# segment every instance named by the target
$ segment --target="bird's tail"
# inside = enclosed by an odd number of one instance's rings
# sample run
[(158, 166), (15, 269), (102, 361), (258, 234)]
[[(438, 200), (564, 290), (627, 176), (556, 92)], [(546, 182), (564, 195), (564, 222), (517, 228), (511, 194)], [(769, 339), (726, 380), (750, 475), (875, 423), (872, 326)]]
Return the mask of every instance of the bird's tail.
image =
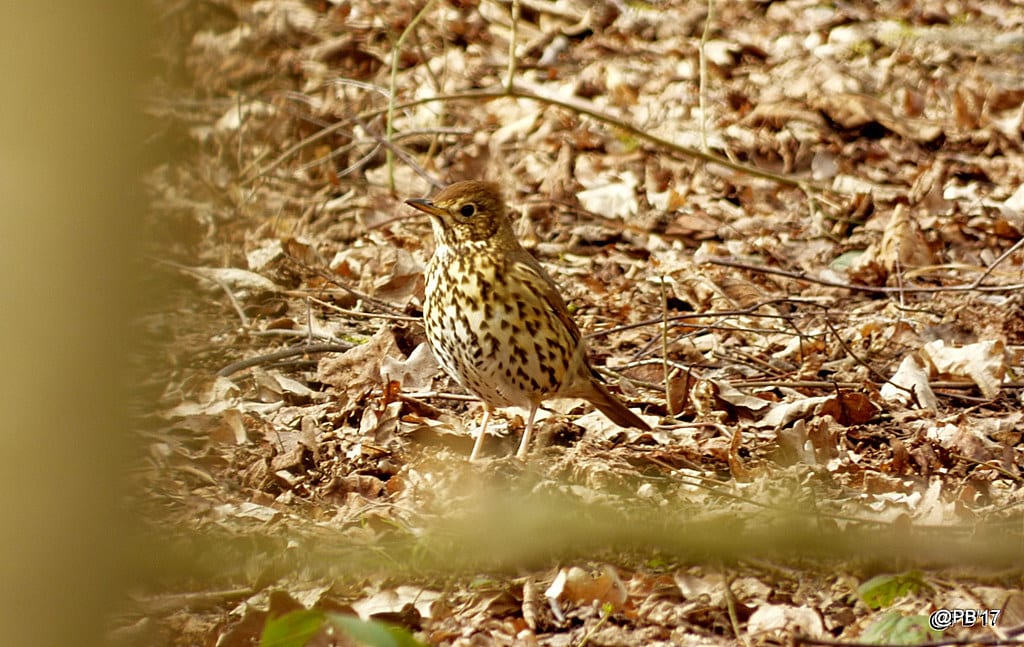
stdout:
[(586, 394), (585, 398), (601, 411), (607, 417), (621, 427), (630, 427), (650, 432), (650, 426), (630, 410), (619, 400), (607, 390), (605, 386), (596, 380), (591, 380), (593, 389)]

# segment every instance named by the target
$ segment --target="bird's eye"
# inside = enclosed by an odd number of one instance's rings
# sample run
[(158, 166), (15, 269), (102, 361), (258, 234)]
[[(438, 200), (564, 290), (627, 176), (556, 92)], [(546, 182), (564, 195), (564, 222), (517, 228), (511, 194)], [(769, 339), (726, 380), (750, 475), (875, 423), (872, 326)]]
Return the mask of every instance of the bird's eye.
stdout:
[(471, 203), (467, 203), (460, 207), (459, 212), (463, 217), (472, 217), (477, 212), (476, 205)]

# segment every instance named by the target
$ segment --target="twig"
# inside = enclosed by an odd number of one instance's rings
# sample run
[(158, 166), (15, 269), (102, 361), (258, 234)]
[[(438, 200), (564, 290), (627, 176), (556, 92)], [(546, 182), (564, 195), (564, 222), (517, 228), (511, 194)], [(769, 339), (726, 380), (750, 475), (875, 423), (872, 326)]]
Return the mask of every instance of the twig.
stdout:
[(366, 302), (380, 309), (396, 315), (402, 315), (401, 309), (394, 305), (353, 288), (341, 282), (332, 275), (321, 268), (308, 265), (298, 259), (290, 254), (285, 254), (289, 259), (307, 270), (311, 270), (325, 280), (351, 295)]
[[(300, 140), (286, 149), (270, 162), (267, 166), (260, 169), (252, 176), (247, 175), (258, 160), (255, 161), (240, 173), (243, 183), (247, 183), (270, 172), (282, 164), (288, 159), (307, 146), (315, 143), (351, 125), (353, 119), (347, 119), (326, 127)], [(386, 111), (375, 111), (371, 116), (376, 116)]]
[(398, 222), (403, 222), (409, 220), (418, 220), (424, 217), (422, 213), (415, 212), (413, 213), (407, 213), (393, 216), (393, 217), (366, 225), (366, 230), (373, 230), (382, 228)]
[[(393, 144), (405, 139), (428, 136), (435, 137), (439, 135), (455, 135), (462, 136), (472, 134), (472, 130), (461, 128), (437, 128), (435, 129), (420, 129), (407, 131), (393, 135), (392, 140)], [(326, 154), (315, 158), (294, 168), (298, 171), (306, 171), (333, 160), (360, 143), (354, 140), (349, 144), (333, 150)], [(382, 145), (378, 139), (378, 145), (373, 147), (370, 151), (341, 171), (335, 173), (339, 178), (347, 175), (364, 165), (376, 155)], [(262, 170), (261, 174), (269, 173), (270, 168)]]
[(671, 408), (670, 370), (668, 356), (668, 302), (665, 277), (666, 276), (662, 275), (659, 282), (661, 295), (662, 307), (662, 328), (661, 332), (662, 352), (662, 361), (664, 377), (664, 385), (665, 401)]
[(247, 330), (250, 325), (249, 320), (242, 307), (226, 282), (214, 275), (204, 273), (194, 268), (164, 259), (157, 258), (156, 261), (174, 268), (180, 271), (202, 279), (210, 281), (218, 285), (227, 296), (231, 305), (236, 312), (241, 322), (242, 327)]
[(826, 316), (823, 320), (823, 322), (846, 353), (849, 356), (866, 369), (882, 383), (887, 383), (898, 389), (905, 391), (916, 401), (917, 395), (914, 390), (898, 383), (894, 382), (872, 366), (857, 354), (853, 350), (845, 341)]
[[(420, 176), (422, 177), (436, 189), (444, 188), (444, 184), (431, 176), (407, 153), (396, 145), (391, 141), (373, 132), (369, 125), (357, 117), (355, 117), (355, 122), (362, 126), (364, 130), (382, 146), (387, 150), (388, 154), (397, 156)], [(393, 177), (391, 181), (393, 185)]]
[(593, 635), (607, 622), (611, 615), (613, 608), (610, 603), (606, 603), (602, 606), (602, 610), (600, 618), (594, 626), (590, 628), (577, 644), (576, 647), (585, 647)]
[(341, 342), (342, 340), (327, 334), (317, 333), (311, 330), (307, 327), (306, 329), (276, 329), (256, 330), (248, 331), (247, 334), (253, 337), (272, 337), (276, 336), (285, 337), (299, 337), (306, 338), (309, 343), (314, 343), (313, 340), (320, 340), (328, 342)]
[(306, 299), (305, 300), (307, 320), (307, 329), (308, 333), (307, 338), (307, 344), (313, 343), (313, 320), (311, 304), (311, 297)]
[(730, 624), (737, 640), (741, 640), (743, 645), (749, 647), (750, 643), (750, 637), (742, 632), (741, 633), (737, 610), (737, 601), (731, 585), (734, 579), (735, 575), (726, 571), (726, 567), (720, 563), (719, 566), (722, 572), (723, 584), (725, 591), (725, 597)]
[[(633, 361), (618, 367), (613, 371), (618, 374), (627, 369), (651, 365), (664, 365), (667, 363), (670, 369), (677, 370), (687, 370), (689, 367), (685, 364), (671, 360), (666, 360), (663, 358), (653, 358), (641, 360)], [(605, 369), (612, 372), (612, 369)]]
[(980, 286), (981, 282), (1001, 263), (1014, 252), (1024, 246), (1024, 237), (1019, 240), (996, 259), (992, 263), (976, 280), (973, 285), (976, 287)]
[[(760, 273), (782, 276), (827, 286), (857, 291), (889, 294), (894, 293), (933, 293), (974, 291), (987, 292), (998, 292), (1019, 290), (1024, 289), (1024, 284), (1015, 284), (1000, 286), (982, 286), (978, 280), (968, 285), (944, 286), (939, 287), (873, 286), (863, 284), (845, 283), (812, 276), (804, 272), (797, 272), (745, 263), (726, 258), (715, 257), (705, 260), (710, 264), (747, 270)], [(1012, 252), (1021, 245), (1020, 241), (1007, 251)], [(1003, 254), (993, 265), (1003, 260), (1009, 254)]]
[[(395, 321), (417, 322), (422, 320), (422, 318), (403, 315), (396, 315), (381, 313), (370, 313), (342, 308), (335, 305), (307, 295), (308, 299), (324, 307), (344, 315), (361, 318), (380, 319)], [(295, 292), (289, 292), (289, 294), (295, 294)]]
[(218, 377), (226, 377), (244, 369), (298, 355), (334, 352), (343, 352), (352, 348), (354, 344), (344, 343), (325, 343), (323, 344), (307, 344), (288, 348), (234, 362), (219, 370), (217, 374)]
[[(378, 144), (374, 146), (365, 154), (345, 168), (335, 173), (336, 177), (340, 179), (360, 169), (374, 159), (382, 146), (379, 142)], [(300, 172), (313, 168), (316, 164), (322, 163), (327, 158), (333, 158), (334, 154), (339, 154), (343, 151), (340, 149), (332, 152), (320, 160), (315, 160), (305, 165), (300, 165), (297, 170)]]
[(430, 398), (436, 398), (461, 401), (474, 401), (478, 402), (480, 400), (476, 396), (435, 391), (422, 391), (409, 393), (405, 392), (401, 393), (400, 397), (411, 400), (420, 400)]
[[(397, 104), (392, 101), (384, 108), (370, 110), (341, 121), (313, 134), (290, 147), (275, 159), (261, 174), (277, 166), (303, 148), (324, 138), (354, 123), (356, 117), (365, 120), (384, 114), (392, 115), (395, 110), (401, 110), (437, 102), (443, 103), (461, 100), (486, 101), (507, 97), (527, 99), (577, 112), (679, 156), (697, 159), (714, 164), (748, 175), (770, 180), (783, 185), (798, 187), (810, 192), (824, 192), (827, 188), (809, 181), (790, 177), (738, 163), (717, 155), (679, 144), (653, 134), (642, 128), (602, 112), (592, 103), (578, 99), (568, 99), (543, 95), (515, 84), (510, 90), (475, 90), (421, 98)], [(394, 127), (389, 119), (388, 125), (389, 131)]]
[(1004, 476), (1019, 483), (1024, 482), (1024, 478), (1005, 469), (997, 465), (988, 462), (980, 461), (958, 453), (952, 452), (951, 451), (950, 456), (957, 459), (983, 467), (994, 470)]
[[(759, 309), (776, 303), (798, 301), (794, 299), (773, 299), (768, 301), (755, 304), (747, 308), (728, 311), (712, 311), (701, 313), (689, 313), (668, 318), (669, 322), (683, 321), (691, 319), (718, 318), (751, 314)], [(607, 329), (593, 332), (586, 335), (587, 339), (597, 338), (624, 331), (662, 323), (662, 316), (630, 324), (624, 324)], [(792, 315), (772, 313), (755, 315), (760, 318), (787, 319)], [(705, 329), (713, 329), (717, 326), (703, 324), (699, 325), (693, 324), (694, 328)], [(761, 332), (780, 332), (775, 330)]]
[(679, 144), (653, 134), (640, 127), (601, 112), (594, 104), (575, 98), (561, 98), (543, 95), (525, 88), (516, 86), (509, 95), (517, 98), (530, 99), (540, 102), (565, 108), (621, 130), (632, 136), (668, 150), (673, 153), (689, 158), (694, 158), (725, 167), (745, 174), (770, 180), (780, 184), (802, 188), (819, 192), (827, 189), (812, 182), (778, 174), (772, 172), (738, 163), (717, 155)]
[[(782, 380), (739, 380), (729, 382), (732, 386), (749, 388), (770, 387), (781, 387), (797, 389), (804, 388), (831, 388), (836, 387), (850, 389), (855, 389), (863, 386), (863, 382), (848, 382), (805, 380), (786, 381)], [(928, 383), (935, 389), (962, 390), (976, 389), (977, 385), (973, 382), (963, 381), (954, 382), (948, 381), (932, 381)], [(1024, 383), (1017, 383), (1012, 382), (1001, 384), (1001, 389), (1014, 388), (1024, 388)], [(650, 362), (655, 360), (646, 360)]]
[(509, 78), (505, 80), (505, 92), (511, 92), (515, 81), (515, 68), (516, 64), (515, 45), (516, 39), (519, 33), (519, 0), (512, 0), (512, 32), (509, 36), (509, 67), (508, 72)]
[(386, 166), (388, 171), (389, 187), (392, 192), (395, 190), (393, 160), (394, 153), (391, 147), (393, 133), (395, 102), (397, 87), (397, 70), (399, 57), (406, 37), (413, 32), (422, 19), (433, 6), (435, 0), (429, 0), (420, 10), (399, 37), (392, 50), (392, 56), (386, 126), (386, 141), (388, 147), (386, 153)]
[(707, 14), (705, 20), (699, 48), (699, 80), (698, 97), (700, 116), (700, 134), (702, 151), (707, 153), (709, 149), (707, 138), (707, 112), (706, 105), (707, 83), (707, 55), (706, 50), (714, 15), (714, 0), (707, 0)]

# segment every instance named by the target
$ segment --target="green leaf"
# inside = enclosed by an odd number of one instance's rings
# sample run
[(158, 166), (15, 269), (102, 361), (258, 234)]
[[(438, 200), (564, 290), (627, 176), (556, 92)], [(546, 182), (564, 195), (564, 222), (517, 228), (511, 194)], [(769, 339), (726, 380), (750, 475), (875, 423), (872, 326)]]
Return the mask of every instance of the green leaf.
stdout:
[(315, 610), (297, 610), (269, 620), (265, 624), (259, 643), (260, 647), (304, 647), (309, 640), (320, 630), (325, 620), (323, 612)]
[(329, 614), (316, 610), (298, 610), (267, 621), (260, 639), (260, 647), (304, 647), (326, 623), (332, 624), (353, 640), (367, 647), (425, 647), (403, 628), (374, 620), (364, 621), (354, 616), (334, 613)]
[(873, 644), (897, 644), (910, 645), (939, 640), (942, 636), (942, 632), (930, 628), (928, 617), (919, 615), (905, 616), (893, 611), (888, 611), (867, 627), (861, 637), (862, 642)]
[(343, 631), (351, 638), (369, 647), (425, 647), (418, 641), (404, 628), (373, 620), (364, 621), (354, 616), (339, 614), (329, 614), (327, 617), (330, 622)]
[(897, 575), (880, 575), (870, 579), (859, 586), (857, 593), (867, 606), (874, 610), (889, 606), (897, 599), (904, 596), (927, 588), (927, 584), (923, 580), (920, 572), (913, 571)]
[(829, 265), (830, 270), (843, 271), (850, 269), (859, 257), (864, 254), (865, 250), (850, 250), (835, 258)]

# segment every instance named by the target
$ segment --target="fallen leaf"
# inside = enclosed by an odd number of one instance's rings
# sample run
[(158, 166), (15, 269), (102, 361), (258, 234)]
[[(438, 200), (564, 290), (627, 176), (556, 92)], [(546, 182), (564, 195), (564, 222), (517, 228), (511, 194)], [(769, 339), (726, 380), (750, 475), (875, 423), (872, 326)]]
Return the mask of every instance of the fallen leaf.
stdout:
[(943, 340), (935, 340), (926, 344), (921, 351), (923, 357), (931, 366), (936, 375), (943, 379), (967, 378), (974, 382), (986, 398), (993, 399), (997, 396), (1006, 371), (1005, 358), (1005, 348), (1002, 342), (998, 340), (980, 342), (957, 348), (947, 346)]
[(930, 385), (928, 374), (923, 363), (913, 354), (905, 356), (896, 372), (889, 381), (883, 384), (879, 392), (881, 398), (891, 403), (908, 404), (911, 400), (911, 392), (916, 404), (922, 408), (936, 410), (938, 409), (938, 401)]

